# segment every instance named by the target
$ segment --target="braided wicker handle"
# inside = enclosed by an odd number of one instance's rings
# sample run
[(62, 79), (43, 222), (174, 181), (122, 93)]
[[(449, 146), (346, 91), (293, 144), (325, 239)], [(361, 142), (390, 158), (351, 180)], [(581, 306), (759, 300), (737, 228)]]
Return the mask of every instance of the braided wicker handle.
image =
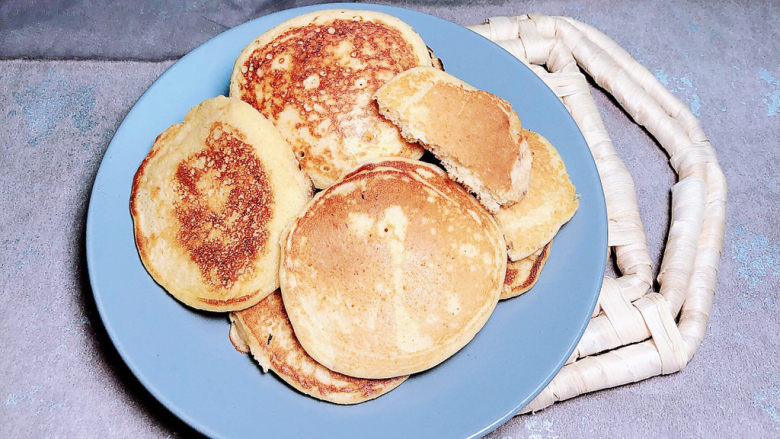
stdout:
[[(604, 190), (608, 220), (608, 244), (614, 252), (622, 277), (605, 277), (597, 305), (587, 329), (569, 361), (549, 384), (521, 413), (542, 409), (556, 402), (594, 391), (679, 371), (690, 361), (703, 339), (712, 305), (718, 265), (723, 242), (725, 223), (726, 182), (715, 155), (695, 116), (646, 69), (607, 36), (590, 26), (567, 17), (523, 15), (515, 17), (496, 17), (469, 28), (497, 43), (530, 67), (560, 98), (578, 125), (594, 157)], [(644, 126), (664, 148), (679, 179), (672, 187), (672, 216), (665, 250), (658, 277), (659, 291), (653, 291), (652, 264), (638, 208), (633, 180), (617, 154), (600, 116), (581, 68), (616, 99), (638, 124)]]

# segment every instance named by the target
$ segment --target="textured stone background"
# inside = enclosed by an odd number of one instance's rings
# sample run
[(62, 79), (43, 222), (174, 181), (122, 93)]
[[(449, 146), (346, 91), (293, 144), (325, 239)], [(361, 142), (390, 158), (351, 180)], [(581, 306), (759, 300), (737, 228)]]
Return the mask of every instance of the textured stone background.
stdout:
[[(130, 373), (114, 349), (97, 314), (86, 273), (84, 234), (88, 195), (103, 154), (117, 126), (144, 90), (176, 59), (219, 32), (260, 15), (313, 2), (255, 2), (250, 7), (219, 0), (176, 2), (41, 1), (32, 7), (25, 1), (9, 0), (0, 5), (0, 257), (0, 437), (131, 437), (192, 436), (196, 434), (151, 397)], [(726, 2), (502, 1), (461, 2), (392, 2), (464, 24), (480, 23), (485, 17), (533, 12), (571, 16), (599, 27), (645, 65), (697, 115), (717, 151), (729, 183), (728, 222), (716, 298), (706, 338), (691, 364), (680, 373), (579, 397), (532, 415), (515, 417), (490, 435), (496, 438), (546, 438), (584, 436), (695, 436), (760, 437), (780, 435), (780, 309), (780, 252), (778, 220), (780, 149), (780, 5), (775, 1)], [(593, 93), (620, 154), (634, 176), (652, 255), (659, 263), (668, 224), (670, 186), (675, 181), (666, 157), (650, 137), (598, 90)]]

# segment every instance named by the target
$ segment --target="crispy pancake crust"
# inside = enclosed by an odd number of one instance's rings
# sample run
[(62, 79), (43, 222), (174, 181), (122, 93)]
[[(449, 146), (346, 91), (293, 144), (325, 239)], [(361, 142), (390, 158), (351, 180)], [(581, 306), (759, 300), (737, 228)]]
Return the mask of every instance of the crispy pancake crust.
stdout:
[(521, 201), (507, 208), (502, 208), (494, 215), (504, 233), (508, 247), (508, 255), (513, 262), (527, 257), (551, 241), (561, 227), (573, 217), (578, 207), (578, 201), (575, 187), (570, 180), (562, 160), (554, 146), (545, 138), (539, 134), (528, 130), (523, 130), (533, 156), (528, 193)]
[(349, 170), (370, 159), (385, 156), (420, 157), (424, 151), (419, 145), (407, 142), (400, 136), (397, 128), (380, 116), (371, 97), (376, 90), (397, 73), (418, 66), (432, 66), (433, 61), (424, 42), (407, 24), (392, 16), (372, 11), (346, 10), (322, 10), (298, 16), (275, 27), (260, 36), (243, 50), (236, 61), (231, 79), (230, 94), (249, 103), (273, 121), (293, 148), (304, 171), (310, 175), (316, 187), (325, 189)]
[(506, 247), (501, 233), (490, 214), (458, 184), (449, 179), (442, 170), (430, 164), (403, 159), (367, 163), (315, 197), (305, 210), (291, 225), (283, 246), (280, 280), (285, 306), (300, 343), (311, 356), (330, 369), (352, 376), (367, 378), (386, 378), (418, 372), (433, 367), (462, 348), (486, 323), (496, 304), (503, 285), (506, 271)]
[(479, 90), (449, 74), (431, 67), (418, 67), (400, 73), (379, 89), (375, 95), (380, 112), (400, 128), (403, 136), (411, 141), (419, 141), (441, 160), (449, 175), (475, 193), (482, 204), (492, 212), (498, 211), (499, 206), (510, 205), (520, 200), (527, 190), (532, 157), (522, 137), (520, 120), (508, 102), (488, 92)]
[(516, 261), (508, 261), (506, 274), (502, 292), (500, 298), (502, 300), (518, 296), (530, 290), (535, 284), (549, 256), (550, 242), (524, 259)]
[(280, 293), (277, 291), (250, 308), (230, 314), (232, 328), (249, 348), (253, 356), (265, 372), (271, 370), (294, 388), (316, 398), (339, 404), (355, 404), (375, 398), (395, 388), (408, 378), (408, 376), (382, 380), (372, 380), (356, 378), (334, 372), (319, 364), (305, 352), (297, 340), (284, 308)]
[(312, 195), (311, 181), (299, 169), (291, 149), (270, 122), (243, 101), (221, 97), (207, 100), (190, 110), (183, 123), (174, 125), (158, 136), (151, 150), (138, 169), (133, 182), (130, 205), (138, 251), (144, 265), (155, 280), (177, 299), (194, 308), (216, 311), (238, 310), (253, 305), (278, 287), (279, 236), (287, 222), (298, 213)]

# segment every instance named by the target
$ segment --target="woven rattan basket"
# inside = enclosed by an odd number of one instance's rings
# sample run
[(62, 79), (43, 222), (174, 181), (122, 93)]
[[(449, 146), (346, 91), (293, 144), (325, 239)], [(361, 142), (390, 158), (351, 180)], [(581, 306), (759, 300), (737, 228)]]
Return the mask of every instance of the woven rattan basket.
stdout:
[[(617, 386), (679, 371), (690, 361), (703, 339), (712, 305), (718, 264), (723, 242), (725, 223), (726, 182), (712, 147), (703, 132), (696, 117), (649, 72), (611, 39), (592, 27), (567, 17), (523, 15), (514, 17), (496, 17), (469, 28), (500, 45), (530, 67), (560, 98), (580, 128), (595, 160), (604, 190), (608, 220), (608, 243), (622, 275), (616, 278), (605, 276), (598, 302), (586, 331), (569, 361), (551, 382), (521, 413), (542, 409), (556, 402), (594, 391)], [(632, 178), (617, 154), (596, 107), (583, 71), (608, 92), (638, 124), (646, 128), (669, 155), (671, 166), (678, 175), (678, 182), (673, 185), (670, 228), (658, 278), (658, 292), (653, 289), (653, 269)]]

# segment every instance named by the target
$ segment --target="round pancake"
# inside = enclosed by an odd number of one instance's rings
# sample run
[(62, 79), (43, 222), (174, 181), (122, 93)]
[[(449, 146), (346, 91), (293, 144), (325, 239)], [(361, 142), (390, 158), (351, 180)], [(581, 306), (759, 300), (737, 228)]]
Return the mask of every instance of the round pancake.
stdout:
[(287, 238), (282, 241), (283, 253), (280, 269), (280, 283), (285, 306), (297, 337), (308, 354), (330, 369), (347, 375), (365, 378), (386, 378), (418, 372), (434, 366), (458, 351), (483, 327), (494, 309), (503, 285), (506, 268), (506, 249), (503, 237), (492, 217), (472, 196), (434, 165), (406, 159), (389, 159), (363, 165), (326, 190), (319, 193), (291, 225)]
[(575, 187), (570, 180), (562, 160), (556, 149), (546, 138), (532, 131), (523, 129), (523, 135), (527, 142), (533, 156), (530, 174), (529, 188), (525, 196), (512, 206), (502, 208), (494, 215), (504, 234), (508, 247), (509, 260), (516, 261), (527, 257), (552, 240), (562, 225), (572, 218), (578, 207), (578, 200)]
[(235, 330), (240, 340), (247, 344), (253, 356), (266, 373), (269, 369), (297, 390), (316, 398), (339, 404), (355, 404), (375, 398), (395, 388), (408, 378), (407, 376), (381, 380), (372, 380), (356, 378), (334, 372), (319, 364), (306, 353), (297, 340), (284, 308), (280, 293), (277, 291), (250, 308), (229, 314), (232, 324), (231, 331)]
[(284, 227), (303, 207), (312, 196), (311, 182), (299, 168), (291, 149), (271, 123), (249, 105), (239, 100), (220, 96), (206, 101), (190, 110), (182, 123), (171, 126), (156, 139), (151, 150), (138, 169), (133, 182), (130, 205), (138, 251), (145, 267), (155, 280), (178, 300), (198, 310), (229, 311), (249, 307), (278, 288), (279, 238)]
[(500, 298), (502, 300), (518, 296), (530, 290), (535, 284), (549, 256), (550, 242), (524, 259), (516, 261), (508, 261), (506, 274), (502, 292)]
[(235, 63), (230, 86), (230, 95), (248, 102), (276, 124), (285, 138), (292, 146), (303, 169), (312, 179), (317, 188), (325, 188), (359, 164), (378, 157), (391, 156), (418, 158), (424, 153), (421, 146), (403, 140), (396, 127), (380, 116), (371, 97), (376, 90), (397, 73), (418, 66), (432, 66), (434, 62), (423, 40), (407, 24), (392, 16), (377, 12), (354, 10), (322, 10), (298, 16), (279, 25), (261, 35), (241, 52)]

